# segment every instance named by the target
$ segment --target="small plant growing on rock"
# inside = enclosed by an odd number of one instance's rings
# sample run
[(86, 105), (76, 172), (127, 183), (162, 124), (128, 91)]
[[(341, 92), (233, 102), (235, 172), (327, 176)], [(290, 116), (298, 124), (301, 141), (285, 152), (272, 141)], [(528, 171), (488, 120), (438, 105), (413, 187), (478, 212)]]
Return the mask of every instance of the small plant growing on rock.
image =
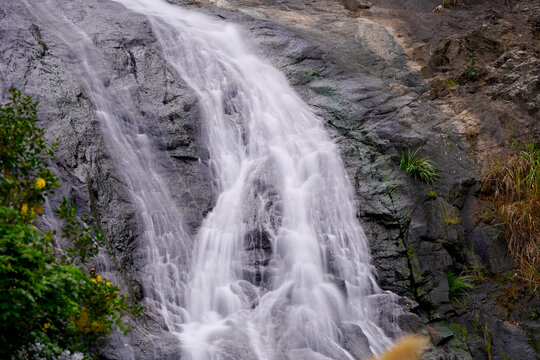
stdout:
[(485, 280), (486, 270), (477, 254), (475, 253), (474, 246), (471, 247), (471, 251), (472, 261), (470, 265), (469, 264), (468, 272), (472, 278), (475, 282), (482, 282)]
[(449, 289), (449, 297), (451, 301), (460, 301), (464, 299), (467, 295), (467, 290), (475, 287), (471, 282), (472, 278), (471, 276), (459, 276), (452, 272), (447, 273), (447, 278)]
[(400, 168), (408, 173), (412, 177), (415, 179), (419, 179), (429, 184), (433, 184), (438, 180), (439, 176), (439, 172), (433, 165), (428, 157), (419, 158), (417, 154), (420, 149), (421, 148), (417, 148), (412, 154), (409, 148), (407, 155), (400, 153)]
[(458, 85), (458, 81), (454, 78), (452, 77), (446, 78), (445, 85), (447, 89), (452, 88)]
[(452, 207), (449, 208), (451, 209), (447, 209), (445, 205), (444, 206), (442, 202), (440, 202), (441, 213), (442, 219), (445, 225), (455, 225), (460, 223), (460, 221), (459, 217), (455, 213)]
[(476, 66), (476, 64), (477, 60), (475, 56), (471, 54), (468, 55), (469, 62), (468, 64), (465, 68), (460, 77), (461, 82), (476, 81), (479, 79), (481, 69)]
[(487, 322), (483, 328), (482, 327), (483, 336), (484, 340), (485, 350), (487, 354), (488, 360), (492, 360), (493, 357), (492, 352), (492, 346), (491, 335), (489, 331), (488, 325)]
[(533, 143), (519, 153), (495, 162), (483, 178), (482, 190), (489, 194), (488, 199), (490, 203), (488, 214), (495, 224), (501, 226), (506, 239), (509, 252), (513, 257), (519, 270), (520, 278), (528, 284), (532, 292), (537, 296), (540, 283), (540, 148)]

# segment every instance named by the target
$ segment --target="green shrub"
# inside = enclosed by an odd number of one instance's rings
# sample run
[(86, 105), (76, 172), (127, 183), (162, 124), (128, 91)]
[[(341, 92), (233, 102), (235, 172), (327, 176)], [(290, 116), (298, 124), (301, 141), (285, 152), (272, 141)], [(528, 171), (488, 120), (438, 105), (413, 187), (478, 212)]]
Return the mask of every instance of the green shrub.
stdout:
[(74, 208), (69, 206), (65, 200), (57, 211), (63, 221), (62, 236), (73, 245), (64, 251), (53, 248), (54, 231), (36, 229), (36, 217), (43, 212), (44, 197), (52, 192), (59, 184), (47, 164), (53, 154), (53, 149), (46, 146), (43, 131), (36, 126), (36, 104), (28, 97), (22, 97), (19, 91), (12, 89), (9, 103), (0, 106), (0, 336), (0, 359), (31, 359), (36, 358), (53, 359), (65, 351), (83, 353), (87, 359), (97, 354), (101, 341), (110, 333), (113, 324), (125, 330), (122, 318), (125, 314), (139, 315), (143, 309), (139, 306), (129, 305), (126, 297), (120, 294), (119, 289), (100, 275), (89, 273), (77, 266), (97, 252), (97, 242), (101, 235), (92, 229), (85, 227), (76, 220)]
[(410, 148), (406, 156), (402, 151), (400, 154), (400, 168), (405, 171), (411, 176), (415, 179), (419, 178), (421, 180), (429, 184), (433, 184), (438, 181), (439, 175), (438, 171), (432, 164), (428, 157), (421, 158), (416, 155), (420, 149), (420, 148), (411, 153)]
[(459, 276), (452, 272), (447, 273), (447, 278), (449, 289), (449, 296), (450, 300), (455, 301), (459, 301), (464, 299), (467, 295), (467, 290), (475, 287), (471, 282), (472, 278), (471, 276)]

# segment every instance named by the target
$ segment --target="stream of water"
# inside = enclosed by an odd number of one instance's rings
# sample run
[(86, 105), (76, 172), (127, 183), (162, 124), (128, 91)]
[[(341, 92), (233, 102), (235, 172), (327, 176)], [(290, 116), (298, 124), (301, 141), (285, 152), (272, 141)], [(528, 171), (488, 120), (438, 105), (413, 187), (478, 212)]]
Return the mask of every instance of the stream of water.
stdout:
[(218, 193), (216, 205), (206, 217), (196, 237), (192, 240), (183, 229), (182, 217), (163, 180), (152, 167), (155, 151), (147, 136), (140, 133), (138, 125), (143, 121), (130, 94), (133, 83), (104, 86), (101, 56), (86, 33), (57, 12), (52, 1), (28, 1), (32, 3), (32, 12), (69, 46), (70, 53), (81, 60), (78, 75), (101, 120), (109, 154), (124, 174), (128, 190), (138, 211), (138, 221), (144, 232), (141, 243), (147, 264), (141, 271), (145, 293), (145, 305), (158, 310), (170, 331), (180, 339), (183, 360), (208, 360), (355, 359), (359, 354), (378, 353), (391, 343), (381, 326), (378, 314), (382, 293), (376, 283), (369, 253), (368, 242), (357, 219), (353, 188), (347, 177), (337, 148), (323, 126), (323, 122), (293, 90), (284, 75), (258, 56), (243, 31), (235, 25), (157, 0), (115, 0), (130, 10), (148, 16), (169, 66), (198, 96), (202, 125)]

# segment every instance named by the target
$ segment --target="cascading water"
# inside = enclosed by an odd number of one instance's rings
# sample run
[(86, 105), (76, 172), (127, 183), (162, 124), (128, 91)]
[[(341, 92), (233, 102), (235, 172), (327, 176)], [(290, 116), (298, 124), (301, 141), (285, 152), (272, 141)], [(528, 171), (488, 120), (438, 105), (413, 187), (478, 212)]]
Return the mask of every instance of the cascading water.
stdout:
[(342, 346), (340, 336), (344, 324), (358, 325), (367, 337), (371, 351), (378, 352), (388, 343), (388, 339), (374, 321), (376, 308), (369, 296), (379, 291), (373, 277), (367, 240), (356, 217), (352, 186), (347, 178), (336, 147), (324, 130), (322, 122), (294, 92), (281, 73), (254, 55), (235, 26), (158, 1), (148, 0), (114, 0), (150, 18), (168, 62), (199, 96), (210, 155), (215, 171), (219, 194), (216, 206), (203, 223), (196, 241), (190, 280), (187, 286), (185, 309), (189, 315), (181, 336), (187, 359), (226, 359), (229, 343), (240, 342), (259, 359), (293, 358), (318, 353), (320, 358), (347, 359), (352, 357)]
[[(198, 94), (202, 121), (219, 196), (214, 208), (204, 221), (193, 243), (181, 226), (181, 216), (165, 184), (152, 166), (155, 155), (147, 137), (139, 132), (137, 124), (143, 121), (130, 94), (133, 82), (104, 86), (101, 57), (88, 36), (78, 27), (58, 14), (51, 1), (27, 0), (33, 13), (69, 46), (70, 55), (79, 57), (78, 74), (102, 122), (108, 149), (116, 164), (125, 174), (127, 186), (139, 213), (139, 222), (144, 231), (141, 241), (147, 264), (142, 270), (147, 306), (160, 312), (169, 330), (181, 339), (183, 358), (192, 360), (219, 359), (272, 360), (291, 359), (351, 359), (379, 352), (391, 342), (378, 322), (377, 304), (382, 293), (375, 281), (366, 238), (356, 217), (353, 190), (347, 177), (336, 146), (325, 131), (323, 123), (294, 92), (281, 73), (255, 55), (236, 26), (156, 0), (113, 0), (149, 18), (169, 66)], [(350, 341), (365, 344), (362, 350), (352, 351)]]
[[(155, 164), (159, 164), (149, 139), (141, 130), (140, 126), (144, 121), (133, 98), (133, 89), (137, 89), (137, 84), (132, 77), (113, 79), (107, 72), (107, 67), (99, 50), (95, 46), (88, 34), (61, 14), (62, 10), (54, 1), (24, 0), (29, 10), (57, 37), (62, 41), (65, 48), (58, 44), (55, 50), (74, 64), (74, 68), (87, 96), (92, 102), (96, 116), (100, 121), (107, 149), (120, 173), (125, 174), (123, 179), (137, 211), (137, 220), (143, 230), (139, 240), (140, 252), (146, 259), (146, 265), (140, 270), (146, 297), (145, 304), (147, 310), (161, 314), (170, 332), (179, 331), (186, 318), (180, 299), (188, 270), (185, 266), (192, 248), (191, 241), (184, 230), (181, 215)], [(131, 355), (127, 354), (123, 358), (129, 359)]]

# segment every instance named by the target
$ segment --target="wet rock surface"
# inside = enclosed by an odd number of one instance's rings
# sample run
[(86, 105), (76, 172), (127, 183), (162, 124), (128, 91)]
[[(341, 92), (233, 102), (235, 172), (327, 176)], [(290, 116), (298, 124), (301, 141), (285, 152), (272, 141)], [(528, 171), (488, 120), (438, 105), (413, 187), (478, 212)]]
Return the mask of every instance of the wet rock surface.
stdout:
[[(537, 105), (534, 77), (538, 68), (532, 65), (530, 73), (508, 76), (520, 70), (519, 66), (506, 71), (488, 73), (496, 87), (476, 87), (480, 92), (507, 91), (506, 99), (514, 102), (501, 105), (473, 95), (460, 106), (470, 105), (458, 118), (444, 103), (433, 98), (434, 85), (427, 70), (431, 63), (419, 64), (413, 46), (403, 46), (405, 41), (399, 33), (385, 21), (374, 22), (372, 17), (395, 16), (407, 11), (403, 19), (416, 29), (429, 27), (430, 40), (416, 51), (434, 46), (432, 62), (437, 53), (437, 17), (423, 24), (412, 16), (432, 17), (433, 1), (413, 2), (373, 1), (372, 13), (343, 8), (330, 1), (305, 2), (285, 1), (270, 4), (251, 1), (215, 2), (219, 9), (206, 10), (242, 24), (257, 36), (257, 42), (267, 56), (287, 75), (298, 91), (327, 123), (342, 151), (342, 155), (357, 192), (359, 214), (371, 243), (372, 253), (382, 286), (399, 294), (414, 298), (418, 303), (403, 315), (400, 324), (406, 330), (430, 334), (434, 344), (427, 357), (436, 359), (534, 358), (534, 343), (523, 339), (537, 337), (538, 331), (531, 321), (515, 327), (512, 338), (524, 348), (518, 349), (493, 340), (502, 331), (499, 322), (515, 321), (516, 313), (500, 313), (505, 301), (488, 291), (481, 284), (489, 284), (500, 291), (511, 291), (512, 281), (495, 282), (487, 276), (510, 271), (511, 265), (503, 240), (497, 236), (497, 230), (482, 223), (479, 218), (483, 204), (479, 199), (477, 182), (481, 174), (482, 149), (504, 137), (501, 122), (490, 123), (490, 117), (503, 107), (510, 108), (521, 114), (517, 92), (531, 93), (529, 109)], [(490, 62), (498, 67), (508, 61), (510, 68), (521, 55), (521, 63), (535, 62), (535, 47), (529, 45), (529, 52), (514, 50), (505, 55), (505, 47), (493, 38), (492, 29), (477, 26), (464, 34), (465, 44), (479, 54), (478, 62)], [(414, 181), (399, 169), (399, 151), (421, 148), (420, 156), (429, 156), (441, 171), (441, 181), (433, 186)], [(458, 302), (450, 298), (447, 276), (450, 272), (477, 271), (479, 266), (487, 275), (471, 293), (471, 298), (484, 297), (480, 307)], [(458, 65), (446, 55), (436, 71), (447, 71), (451, 68), (460, 68), (457, 81), (471, 61), (460, 42), (458, 47), (448, 40), (440, 40), (445, 52), (456, 51), (463, 61)], [(529, 114), (518, 121), (530, 130), (528, 139), (537, 137), (538, 122)], [(538, 301), (530, 294), (519, 298), (520, 305), (533, 313)], [(472, 145), (473, 129), (480, 128), (485, 134)], [(443, 25), (442, 35), (449, 36), (452, 23)], [(467, 80), (461, 88), (471, 94), (471, 86)], [(489, 5), (480, 1), (481, 11), (489, 12)], [(463, 12), (452, 16), (457, 23)]]
[[(76, 56), (67, 51), (60, 38), (46, 28), (20, 3), (2, 3), (1, 33), (0, 92), (4, 98), (10, 86), (16, 87), (39, 102), (38, 112), (39, 126), (46, 128), (46, 135), (51, 142), (59, 141), (53, 171), (59, 176), (62, 189), (51, 201), (52, 205), (64, 195), (78, 206), (81, 215), (88, 215), (105, 233), (108, 245), (102, 250), (109, 261), (93, 264), (100, 273), (114, 273), (121, 286), (139, 302), (143, 295), (138, 271), (142, 257), (137, 251), (137, 240), (142, 230), (137, 225), (137, 216), (122, 175), (112, 162), (102, 133), (103, 129), (94, 112), (95, 107), (77, 75), (80, 63)], [(100, 75), (109, 87), (128, 79), (137, 83), (133, 96), (137, 98), (138, 110), (148, 121), (140, 126), (140, 132), (152, 138), (156, 151), (163, 153), (156, 166), (167, 181), (188, 226), (188, 231), (195, 232), (206, 213), (212, 206), (214, 194), (205, 151), (200, 146), (197, 102), (190, 91), (165, 65), (146, 19), (119, 9), (119, 5), (112, 2), (105, 2), (95, 7), (85, 2), (63, 1), (65, 15), (91, 36), (94, 44), (108, 66)], [(156, 312), (149, 309), (140, 324), (133, 324), (129, 342), (137, 358), (176, 359), (180, 357), (177, 338), (163, 330), (163, 324)], [(130, 358), (132, 352), (123, 349), (126, 339), (119, 338), (112, 348), (105, 349), (105, 356), (112, 358)]]
[[(418, 37), (406, 48), (388, 19), (394, 11), (406, 25), (403, 36), (429, 30), (433, 19), (424, 24), (406, 20), (419, 13), (431, 17), (434, 1), (283, 1), (263, 4), (254, 0), (237, 0), (197, 3), (174, 0), (168, 1), (240, 24), (255, 37), (254, 46), (284, 72), (300, 94), (326, 122), (340, 149), (358, 200), (358, 214), (369, 239), (381, 286), (400, 295), (405, 313), (397, 320), (405, 331), (424, 332), (433, 338), (428, 359), (534, 359), (538, 350), (538, 322), (530, 316), (538, 307), (538, 300), (517, 290), (510, 280), (499, 284), (487, 280), (476, 286), (465, 304), (450, 301), (447, 274), (475, 266), (486, 272), (505, 273), (512, 265), (495, 231), (481, 223), (476, 215), (482, 205), (477, 196), (478, 160), (494, 137), (500, 140), (505, 137), (503, 116), (496, 115), (499, 103), (487, 109), (485, 96), (510, 103), (526, 125), (538, 114), (538, 65), (529, 49), (509, 48), (480, 26), (461, 37), (445, 33), (445, 39), (422, 42)], [(49, 137), (60, 139), (54, 167), (64, 186), (62, 192), (77, 204), (82, 214), (90, 214), (106, 233), (112, 266), (128, 289), (139, 300), (143, 294), (137, 272), (140, 258), (135, 250), (139, 234), (134, 208), (108, 153), (90, 100), (75, 76), (73, 58), (62, 50), (61, 41), (39, 23), (22, 4), (6, 3), (0, 8), (0, 94), (3, 98), (11, 85), (39, 100), (39, 118)], [(117, 4), (100, 1), (98, 7), (83, 1), (65, 2), (65, 12), (89, 33), (109, 66), (105, 77), (114, 82), (130, 77), (137, 83), (133, 93), (146, 120), (139, 131), (149, 135), (161, 158), (160, 168), (192, 234), (214, 202), (214, 189), (198, 122), (197, 102), (191, 92), (166, 65), (147, 20), (124, 10)], [(163, 330), (164, 322), (150, 309), (140, 325), (134, 324), (128, 347), (140, 359), (180, 359), (177, 340)], [(477, 60), (485, 72), (483, 81), (490, 86), (478, 91), (478, 84), (466, 82), (459, 91), (473, 94), (452, 104), (451, 112), (443, 94), (434, 95), (438, 75), (454, 71), (457, 79), (471, 60), (461, 44), (490, 55)], [(420, 156), (429, 156), (441, 171), (441, 180), (434, 187), (414, 180), (399, 169), (399, 152), (421, 147)], [(265, 281), (265, 267), (271, 254), (266, 234), (255, 228), (245, 243), (246, 250), (254, 254), (247, 261), (245, 280), (258, 284)], [(343, 337), (350, 337), (349, 351), (360, 359), (369, 356), (354, 329), (343, 329)], [(250, 359), (248, 346), (242, 354), (228, 345), (242, 339), (230, 339), (223, 344), (224, 354), (231, 359)], [(257, 295), (247, 281), (234, 287), (250, 303), (257, 302)], [(114, 346), (126, 339), (114, 340), (103, 355), (112, 359), (121, 357)], [(428, 48), (434, 55), (418, 67), (417, 62)], [(476, 128), (485, 129), (486, 137), (471, 136)], [(296, 358), (313, 358), (307, 353), (297, 353)], [(496, 120), (493, 125), (485, 125), (492, 114)], [(535, 126), (530, 132), (533, 137), (539, 137)], [(497, 11), (489, 21), (497, 21)]]

